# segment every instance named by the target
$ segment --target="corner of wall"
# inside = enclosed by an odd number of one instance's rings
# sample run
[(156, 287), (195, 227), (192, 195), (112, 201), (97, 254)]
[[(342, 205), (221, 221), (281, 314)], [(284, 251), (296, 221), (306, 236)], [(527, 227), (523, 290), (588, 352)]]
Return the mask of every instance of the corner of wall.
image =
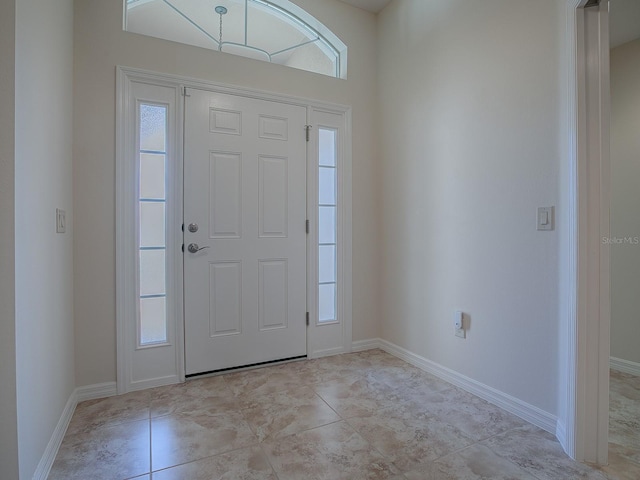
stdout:
[(15, 242), (13, 225), (15, 224), (15, 91), (15, 8), (16, 0), (2, 3), (0, 18), (0, 106), (0, 183), (0, 226), (0, 265), (0, 332), (0, 446), (0, 461), (3, 479), (18, 479), (17, 399), (16, 392), (15, 319)]

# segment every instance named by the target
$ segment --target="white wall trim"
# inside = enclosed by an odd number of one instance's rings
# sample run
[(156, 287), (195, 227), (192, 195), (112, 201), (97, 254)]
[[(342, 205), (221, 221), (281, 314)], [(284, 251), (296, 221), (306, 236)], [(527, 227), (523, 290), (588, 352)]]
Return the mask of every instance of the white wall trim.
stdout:
[[(183, 358), (182, 285), (183, 258), (180, 246), (183, 240), (180, 225), (182, 221), (182, 156), (183, 100), (180, 83), (137, 74), (118, 67), (116, 87), (116, 271), (117, 383), (119, 394), (135, 389), (134, 369), (142, 377), (142, 381), (164, 379), (171, 374), (177, 383), (184, 378)], [(166, 246), (167, 264), (167, 344), (139, 348), (137, 323), (138, 319), (137, 250), (137, 199), (134, 187), (137, 183), (136, 150), (137, 106), (139, 101), (159, 102), (167, 107), (167, 139), (168, 171), (166, 222), (167, 228)]]
[(566, 384), (558, 387), (565, 390), (560, 394), (561, 401), (565, 404), (558, 410), (565, 412), (566, 418), (560, 418), (558, 423), (564, 424), (564, 434), (562, 438), (558, 438), (565, 452), (572, 458), (576, 458), (577, 446), (577, 434), (576, 430), (577, 414), (577, 360), (578, 338), (577, 328), (578, 320), (578, 219), (577, 194), (578, 108), (578, 84), (580, 77), (578, 63), (584, 61), (578, 53), (579, 38), (582, 39), (582, 25), (578, 20), (578, 10), (584, 2), (580, 0), (567, 0), (566, 53), (568, 75), (567, 94), (568, 128), (569, 150), (568, 155), (570, 178), (568, 197), (570, 202), (568, 206), (569, 214), (568, 276), (570, 284), (568, 288), (568, 309), (566, 323), (568, 343), (565, 356), (561, 358), (559, 368), (566, 371)]
[[(132, 279), (126, 273), (130, 265), (126, 260), (127, 256), (118, 254), (127, 251), (126, 241), (132, 236), (131, 221), (120, 221), (119, 216), (127, 214), (125, 198), (129, 191), (125, 189), (127, 175), (119, 158), (125, 158), (131, 127), (126, 121), (121, 121), (129, 106), (128, 101), (132, 82), (136, 82), (178, 88), (182, 87), (199, 89), (305, 107), (312, 111), (341, 115), (344, 135), (342, 176), (344, 189), (341, 207), (343, 228), (342, 237), (344, 259), (342, 263), (342, 342), (341, 348), (319, 349), (308, 348), (309, 357), (315, 357), (350, 352), (352, 335), (352, 200), (351, 196), (352, 154), (351, 107), (343, 105), (224, 84), (177, 75), (167, 74), (127, 67), (117, 66), (116, 156), (116, 248), (116, 268), (117, 290), (116, 294), (117, 328), (117, 384), (119, 393), (146, 388), (157, 385), (184, 381), (184, 320), (182, 314), (177, 318), (175, 338), (176, 362), (179, 376), (172, 381), (165, 377), (135, 382), (131, 381), (131, 368), (133, 347), (127, 327), (131, 306), (135, 301), (132, 292)], [(182, 130), (178, 135), (182, 142)], [(175, 303), (182, 302), (180, 297)], [(308, 338), (314, 334), (308, 332)], [(182, 114), (182, 104), (179, 109)]]
[(364, 340), (360, 340), (352, 342), (352, 352), (360, 352), (377, 348), (381, 348), (381, 339), (366, 339)]
[(354, 342), (353, 351), (361, 351), (378, 348), (419, 368), (473, 394), (515, 415), (536, 426), (555, 435), (557, 434), (557, 417), (508, 394), (488, 386), (394, 344), (382, 339), (370, 339)]
[(104, 398), (117, 395), (116, 382), (106, 382), (104, 383), (96, 384), (79, 387), (76, 390), (77, 403), (89, 400)]
[(637, 376), (640, 376), (640, 363), (630, 361), (614, 357), (610, 357), (610, 368), (617, 371)]
[(103, 383), (78, 387), (72, 392), (67, 401), (62, 413), (42, 456), (33, 476), (33, 480), (47, 480), (49, 474), (65, 435), (76, 408), (79, 403), (85, 401), (113, 396), (117, 395), (116, 382), (107, 382)]
[[(313, 358), (350, 352), (352, 347), (352, 156), (351, 133), (351, 109), (335, 110), (310, 105), (308, 109), (308, 121), (312, 127), (310, 140), (308, 144), (307, 217), (311, 226), (307, 241), (307, 309), (310, 315), (310, 321), (307, 331), (307, 353), (309, 358)], [(337, 130), (337, 215), (336, 235), (337, 243), (337, 268), (336, 272), (337, 288), (336, 322), (320, 323), (318, 319), (318, 259), (319, 253), (318, 234), (318, 184), (319, 162), (319, 132), (323, 127)]]
[(555, 435), (561, 445), (565, 445), (567, 441), (567, 432), (565, 424), (561, 421), (563, 420), (559, 418), (557, 421)]
[(610, 189), (609, 166), (609, 129), (608, 0), (603, 0), (600, 6), (585, 9), (586, 0), (566, 0), (567, 16), (568, 114), (569, 161), (570, 181), (568, 196), (569, 207), (569, 309), (566, 320), (568, 343), (565, 356), (561, 359), (559, 368), (566, 372), (566, 384), (559, 385), (562, 393), (559, 411), (564, 412), (565, 418), (560, 419), (565, 434), (559, 438), (567, 454), (576, 460), (606, 464), (608, 452), (608, 397), (610, 305), (609, 278), (609, 248), (601, 243), (601, 238), (609, 236), (609, 203)]
[(75, 389), (72, 393), (67, 401), (60, 418), (58, 422), (39, 462), (32, 478), (34, 480), (46, 480), (49, 474), (54, 462), (61, 444), (78, 402), (77, 397), (78, 389)]
[(337, 355), (346, 353), (350, 353), (342, 347), (336, 347), (332, 348), (320, 350), (316, 350), (309, 353), (308, 358), (313, 359)]

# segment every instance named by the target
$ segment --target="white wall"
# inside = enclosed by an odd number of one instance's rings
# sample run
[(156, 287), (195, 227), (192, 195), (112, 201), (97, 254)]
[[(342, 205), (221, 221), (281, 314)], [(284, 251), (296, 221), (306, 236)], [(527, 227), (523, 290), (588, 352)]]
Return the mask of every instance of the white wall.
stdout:
[[(73, 327), (72, 156), (73, 1), (20, 0), (16, 7), (16, 159), (15, 180), (16, 346), (20, 478), (31, 478), (69, 398), (75, 388)], [(67, 234), (56, 234), (55, 207), (66, 210)]]
[(15, 216), (14, 204), (15, 130), (15, 0), (4, 2), (0, 8), (0, 106), (0, 184), (0, 226), (0, 270), (0, 422), (0, 471), (7, 480), (18, 479), (18, 452), (17, 419), (15, 338), (15, 245), (13, 228)]
[(309, 12), (341, 38), (349, 47), (349, 79), (341, 80), (289, 68), (134, 34), (122, 31), (122, 2), (75, 1), (74, 188), (75, 235), (74, 240), (74, 276), (77, 386), (116, 380), (114, 196), (115, 65), (120, 65), (176, 74), (344, 104), (353, 105), (353, 236), (354, 246), (353, 269), (353, 340), (378, 337), (378, 313), (379, 231), (377, 200), (375, 113), (376, 75), (376, 21), (374, 15), (334, 0), (299, 0), (294, 2)]
[[(558, 232), (536, 232), (536, 207), (558, 205), (561, 141), (562, 86), (567, 80), (559, 75), (560, 56), (564, 51), (558, 0), (539, 0), (534, 8), (529, 0), (495, 0), (488, 2), (461, 0), (396, 0), (379, 15), (379, 79), (383, 234), (383, 295), (382, 338), (554, 415), (557, 411), (559, 278), (558, 261)], [(471, 319), (466, 341), (453, 336), (453, 312), (458, 308), (469, 314)]]
[(612, 256), (611, 293), (611, 356), (640, 364), (640, 244), (634, 244), (640, 237), (640, 143), (640, 39), (612, 49), (611, 54), (611, 140), (612, 188), (611, 227), (612, 237), (620, 239), (631, 238), (631, 243), (614, 243), (611, 247)]

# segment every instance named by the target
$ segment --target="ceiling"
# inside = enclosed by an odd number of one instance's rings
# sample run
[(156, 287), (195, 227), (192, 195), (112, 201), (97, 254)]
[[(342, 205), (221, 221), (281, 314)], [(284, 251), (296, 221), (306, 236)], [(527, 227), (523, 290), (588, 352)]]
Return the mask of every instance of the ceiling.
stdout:
[(392, 1), (390, 0), (341, 0), (343, 2), (354, 6), (371, 12), (376, 13), (380, 11)]
[[(610, 13), (611, 48), (613, 48), (633, 40), (640, 38), (640, 0), (611, 0)], [(377, 14), (393, 0), (340, 0), (343, 2), (351, 5)]]
[(611, 0), (610, 5), (610, 38), (611, 48), (613, 48), (633, 40), (640, 38), (640, 0)]

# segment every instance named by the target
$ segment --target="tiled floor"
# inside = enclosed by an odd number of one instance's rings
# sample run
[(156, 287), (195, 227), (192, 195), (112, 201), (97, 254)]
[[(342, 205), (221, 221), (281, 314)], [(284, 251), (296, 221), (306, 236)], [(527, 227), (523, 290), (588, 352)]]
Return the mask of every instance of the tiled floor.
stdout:
[(569, 460), (553, 436), (496, 407), (377, 349), (371, 351), (283, 365), (192, 381), (185, 384), (81, 403), (77, 408), (50, 475), (49, 479), (78, 479), (209, 480), (213, 479), (254, 480), (265, 479), (278, 480), (374, 480), (519, 479), (525, 480), (606, 479), (602, 472)]
[(622, 480), (640, 480), (640, 377), (611, 370), (610, 378), (610, 418), (609, 441), (609, 466), (602, 469), (607, 472), (612, 472)]

